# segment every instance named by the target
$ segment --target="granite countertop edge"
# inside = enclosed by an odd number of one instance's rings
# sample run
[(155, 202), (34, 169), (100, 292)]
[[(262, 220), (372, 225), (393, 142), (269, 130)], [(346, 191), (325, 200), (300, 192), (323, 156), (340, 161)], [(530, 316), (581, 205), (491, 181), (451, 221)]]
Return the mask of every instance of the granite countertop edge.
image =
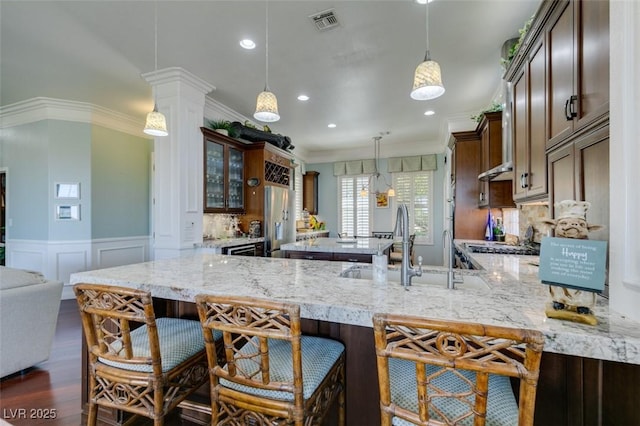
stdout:
[[(71, 274), (71, 284), (86, 282), (125, 286), (149, 290), (154, 297), (191, 302), (200, 293), (247, 296), (296, 303), (300, 304), (302, 317), (352, 325), (371, 327), (371, 316), (376, 312), (394, 313), (539, 330), (546, 336), (545, 351), (632, 364), (640, 364), (640, 324), (608, 310), (608, 300), (598, 296), (595, 314), (599, 321), (599, 325), (593, 326), (546, 318), (544, 309), (548, 299), (546, 286), (541, 284), (537, 277), (537, 256), (525, 256), (482, 254), (470, 254), (484, 270), (459, 270), (460, 274), (480, 275), (488, 284), (491, 290), (448, 290), (440, 286), (425, 284), (415, 284), (407, 291), (397, 283), (377, 284), (370, 280), (340, 277), (340, 273), (356, 264), (338, 262), (275, 258), (245, 257), (199, 253), (194, 255)], [(425, 266), (425, 270), (444, 273), (446, 268), (439, 266)]]

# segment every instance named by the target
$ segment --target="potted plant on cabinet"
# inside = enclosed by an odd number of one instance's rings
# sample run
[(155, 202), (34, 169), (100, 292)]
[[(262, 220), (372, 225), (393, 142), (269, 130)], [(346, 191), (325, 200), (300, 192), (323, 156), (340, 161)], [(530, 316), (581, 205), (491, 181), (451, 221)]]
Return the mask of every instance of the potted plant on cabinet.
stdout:
[(229, 136), (229, 131), (231, 128), (231, 122), (227, 120), (219, 119), (221, 120), (209, 120), (207, 124), (208, 127), (219, 133)]

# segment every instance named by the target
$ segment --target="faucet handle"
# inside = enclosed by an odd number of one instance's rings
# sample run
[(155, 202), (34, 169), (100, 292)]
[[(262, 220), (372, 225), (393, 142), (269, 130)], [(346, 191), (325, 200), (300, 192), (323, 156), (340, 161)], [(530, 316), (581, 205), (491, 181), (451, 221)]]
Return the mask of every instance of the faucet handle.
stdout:
[(416, 271), (416, 275), (419, 276), (423, 275), (422, 274), (422, 270), (423, 258), (422, 256), (418, 256), (418, 270)]

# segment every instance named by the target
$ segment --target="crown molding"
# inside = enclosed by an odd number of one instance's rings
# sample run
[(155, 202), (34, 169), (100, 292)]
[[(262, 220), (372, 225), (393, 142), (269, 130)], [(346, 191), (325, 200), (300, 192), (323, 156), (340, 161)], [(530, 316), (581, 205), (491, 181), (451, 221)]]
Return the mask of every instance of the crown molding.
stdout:
[(101, 126), (132, 135), (151, 139), (142, 132), (145, 120), (136, 118), (96, 105), (89, 103), (42, 97), (38, 97), (5, 106), (0, 108), (0, 128), (6, 128), (35, 122), (43, 120), (56, 120), (86, 123)]

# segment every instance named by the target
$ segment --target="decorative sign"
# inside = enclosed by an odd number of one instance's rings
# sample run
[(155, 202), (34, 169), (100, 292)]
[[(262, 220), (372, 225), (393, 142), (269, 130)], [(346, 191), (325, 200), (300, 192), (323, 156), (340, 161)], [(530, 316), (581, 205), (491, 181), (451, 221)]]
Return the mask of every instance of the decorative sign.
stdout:
[(539, 279), (545, 284), (554, 285), (596, 292), (600, 292), (604, 290), (606, 259), (606, 252), (607, 242), (565, 238), (546, 237), (542, 239), (541, 246), (539, 269)]

